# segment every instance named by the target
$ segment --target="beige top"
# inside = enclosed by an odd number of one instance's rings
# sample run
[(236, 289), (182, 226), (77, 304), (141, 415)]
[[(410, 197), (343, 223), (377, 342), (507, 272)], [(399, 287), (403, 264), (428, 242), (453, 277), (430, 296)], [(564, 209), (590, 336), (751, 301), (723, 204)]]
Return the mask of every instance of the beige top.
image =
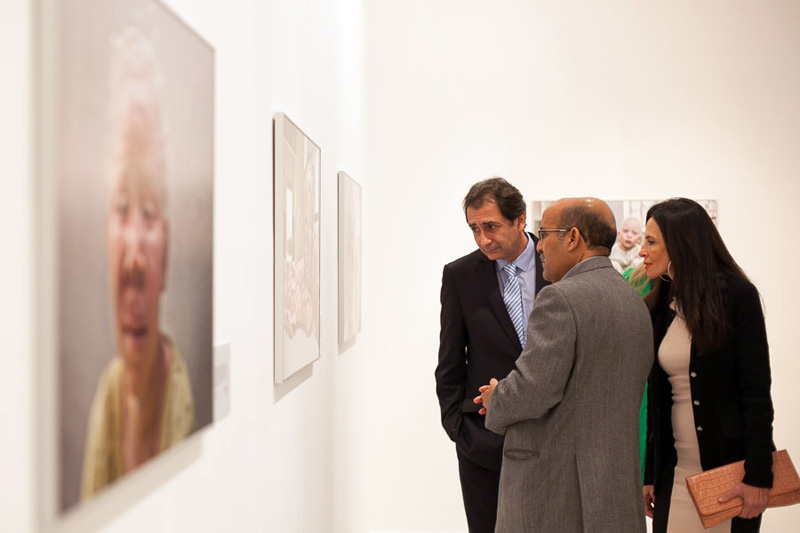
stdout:
[[(81, 496), (82, 501), (87, 499), (125, 474), (123, 463), (122, 438), (122, 400), (120, 387), (123, 364), (122, 358), (118, 356), (112, 359), (101, 375), (90, 411), (84, 457)], [(169, 448), (190, 434), (194, 427), (193, 399), (187, 366), (181, 356), (179, 351), (168, 337), (162, 334), (162, 339), (173, 354), (172, 363), (168, 373), (164, 398), (160, 446), (159, 453)]]
[(674, 477), (669, 510), (667, 533), (730, 533), (732, 523), (728, 520), (708, 530), (704, 529), (696, 509), (685, 485), (685, 477), (702, 471), (698, 442), (693, 413), (689, 368), (691, 359), (691, 346), (692, 338), (684, 319), (673, 303), (670, 307), (677, 312), (661, 344), (658, 353), (659, 364), (668, 375), (672, 390), (672, 421), (674, 444), (677, 454), (677, 463), (674, 470)]

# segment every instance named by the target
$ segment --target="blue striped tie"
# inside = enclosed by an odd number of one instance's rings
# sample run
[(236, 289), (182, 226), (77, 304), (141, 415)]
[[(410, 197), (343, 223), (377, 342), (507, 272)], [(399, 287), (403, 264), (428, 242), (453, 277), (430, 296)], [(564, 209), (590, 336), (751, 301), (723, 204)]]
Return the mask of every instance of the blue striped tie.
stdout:
[(503, 294), (503, 299), (512, 322), (520, 340), (521, 346), (524, 348), (526, 342), (525, 319), (523, 313), (521, 291), (517, 277), (517, 268), (513, 263), (509, 263), (503, 268), (508, 275)]

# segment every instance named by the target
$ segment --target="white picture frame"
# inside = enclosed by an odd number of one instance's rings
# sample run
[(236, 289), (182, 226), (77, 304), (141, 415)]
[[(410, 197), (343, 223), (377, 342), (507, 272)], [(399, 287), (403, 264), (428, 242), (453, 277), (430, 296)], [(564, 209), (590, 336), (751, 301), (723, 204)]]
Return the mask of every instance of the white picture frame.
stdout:
[(341, 170), (338, 174), (338, 342), (341, 347), (354, 341), (361, 328), (361, 285), (362, 199), (361, 186), (346, 173)]
[(283, 113), (276, 113), (274, 117), (273, 145), (274, 165), (273, 195), (274, 217), (274, 381), (278, 385), (320, 357), (320, 263), (321, 149), (302, 130)]

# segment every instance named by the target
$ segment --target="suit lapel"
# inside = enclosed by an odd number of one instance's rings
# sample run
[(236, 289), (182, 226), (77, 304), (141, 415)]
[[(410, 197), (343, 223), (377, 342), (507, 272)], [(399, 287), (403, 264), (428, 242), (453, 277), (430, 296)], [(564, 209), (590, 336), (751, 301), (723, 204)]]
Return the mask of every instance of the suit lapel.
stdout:
[(479, 287), (486, 287), (486, 293), (492, 308), (504, 332), (520, 351), (522, 349), (520, 341), (509, 315), (501, 294), (494, 262), (482, 255), (477, 263)]

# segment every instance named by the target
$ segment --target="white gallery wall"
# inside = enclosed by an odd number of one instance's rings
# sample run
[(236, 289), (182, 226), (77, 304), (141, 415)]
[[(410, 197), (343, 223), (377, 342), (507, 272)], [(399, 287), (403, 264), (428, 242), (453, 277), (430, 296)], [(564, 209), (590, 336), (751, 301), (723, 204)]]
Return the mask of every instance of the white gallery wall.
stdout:
[(32, 317), (31, 294), (33, 281), (31, 247), (32, 231), (31, 210), (33, 185), (31, 179), (30, 143), (31, 127), (29, 116), (32, 94), (30, 81), (31, 57), (29, 22), (30, 11), (26, 1), (0, 0), (0, 51), (0, 83), (0, 137), (0, 233), (4, 244), (0, 262), (0, 291), (4, 296), (0, 305), (0, 334), (4, 348), (0, 358), (5, 376), (0, 391), (0, 519), (0, 531), (26, 531), (31, 528), (34, 502), (34, 449), (33, 440), (34, 410), (32, 405), (33, 383)]
[[(527, 200), (589, 195), (612, 199), (662, 198), (676, 196), (719, 199), (719, 227), (734, 256), (763, 293), (772, 356), (776, 443), (800, 458), (800, 364), (795, 339), (800, 291), (792, 276), (800, 255), (796, 218), (800, 179), (800, 5), (793, 0), (763, 2), (715, 0), (701, 2), (555, 1), (410, 0), (402, 3), (385, 0), (366, 2), (367, 62), (371, 186), (365, 196), (365, 307), (362, 353), (373, 365), (363, 397), (370, 398), (370, 423), (361, 430), (372, 440), (370, 459), (353, 480), (374, 488), (368, 508), (371, 527), (400, 531), (465, 530), (454, 448), (440, 426), (433, 379), (438, 343), (439, 293), (443, 264), (476, 249), (459, 206), (470, 184), (496, 174), (518, 185)], [(797, 530), (800, 508), (768, 511), (763, 531), (780, 533)]]
[[(719, 199), (719, 228), (736, 258), (763, 293), (772, 354), (776, 444), (800, 458), (799, 365), (793, 341), (800, 292), (792, 278), (800, 256), (795, 206), (800, 190), (800, 5), (795, 0), (644, 3), (632, 1), (452, 0), (246, 0), (212, 1), (170, 0), (166, 3), (216, 48), (215, 258), (215, 341), (231, 343), (231, 414), (97, 499), (51, 525), (54, 531), (271, 531), (280, 532), (465, 531), (454, 450), (440, 426), (433, 379), (438, 343), (439, 291), (443, 264), (475, 249), (459, 205), (471, 183), (501, 174), (519, 187), (528, 200), (587, 194), (613, 199), (683, 196)], [(5, 245), (0, 266), (4, 383), (0, 388), (0, 531), (36, 531), (42, 487), (36, 428), (39, 405), (36, 311), (36, 182), (33, 176), (33, 5), (27, 0), (0, 0), (0, 180), (0, 227)], [(283, 111), (322, 148), (322, 359), (282, 385), (272, 385), (272, 114)], [(336, 171), (345, 170), (363, 186), (363, 327), (354, 346), (340, 353), (336, 337)], [(800, 508), (768, 511), (764, 532), (791, 531), (800, 520)]]

